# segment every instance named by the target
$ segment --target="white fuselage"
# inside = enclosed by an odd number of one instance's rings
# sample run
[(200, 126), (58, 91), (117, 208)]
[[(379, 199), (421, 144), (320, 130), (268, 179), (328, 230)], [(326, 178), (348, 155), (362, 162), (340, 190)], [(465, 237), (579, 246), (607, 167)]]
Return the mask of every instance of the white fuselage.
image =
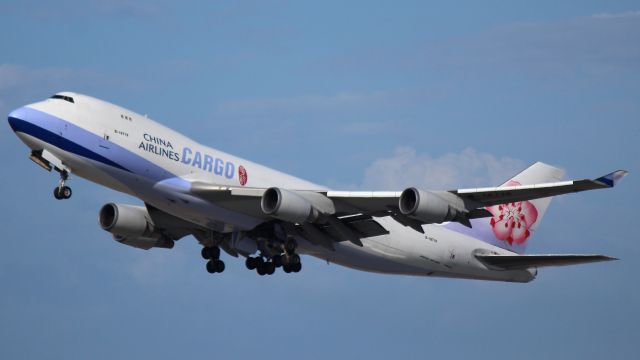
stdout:
[[(267, 188), (274, 186), (295, 190), (327, 191), (325, 187), (285, 174), (200, 144), (142, 115), (100, 100), (74, 93), (67, 93), (75, 99), (74, 103), (58, 99), (50, 99), (23, 107), (13, 112), (24, 121), (13, 128), (21, 140), (34, 150), (47, 150), (61, 160), (72, 173), (107, 187), (130, 194), (163, 211), (202, 227), (221, 232), (249, 230), (263, 222), (263, 219), (232, 211), (189, 193), (193, 182), (213, 184), (223, 187)], [(389, 234), (362, 239), (363, 248), (348, 242), (337, 242), (334, 251), (315, 245), (303, 239), (299, 239), (300, 252), (348, 267), (370, 272), (528, 282), (535, 278), (536, 270), (498, 271), (490, 269), (473, 256), (475, 250), (501, 254), (514, 254), (508, 251), (439, 225), (425, 225), (423, 234), (401, 224), (389, 217), (374, 218)]]

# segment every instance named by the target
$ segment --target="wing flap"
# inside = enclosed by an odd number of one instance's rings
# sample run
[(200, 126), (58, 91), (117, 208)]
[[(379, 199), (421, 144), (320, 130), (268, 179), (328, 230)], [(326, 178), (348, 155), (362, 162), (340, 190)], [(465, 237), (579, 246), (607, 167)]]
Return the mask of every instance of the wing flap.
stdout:
[(401, 192), (389, 191), (328, 191), (326, 194), (327, 197), (334, 201), (337, 212), (345, 214), (352, 213), (368, 213), (388, 210), (391, 207), (397, 207)]
[(504, 270), (515, 270), (535, 267), (562, 266), (604, 261), (619, 260), (616, 258), (604, 255), (590, 254), (586, 255), (582, 254), (556, 254), (534, 255), (496, 255), (476, 254), (475, 256), (482, 262), (492, 268)]

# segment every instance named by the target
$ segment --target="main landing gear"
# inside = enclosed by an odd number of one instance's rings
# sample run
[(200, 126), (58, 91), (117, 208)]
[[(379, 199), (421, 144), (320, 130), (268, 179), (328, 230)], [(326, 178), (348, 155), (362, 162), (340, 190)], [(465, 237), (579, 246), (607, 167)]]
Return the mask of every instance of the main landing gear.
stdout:
[(66, 186), (65, 185), (65, 181), (69, 178), (69, 174), (66, 170), (62, 170), (61, 172), (60, 170), (60, 181), (59, 186), (55, 187), (53, 191), (53, 193), (54, 197), (58, 200), (69, 199), (72, 195), (72, 191), (70, 187)]
[(217, 247), (203, 247), (201, 253), (202, 258), (209, 261), (206, 264), (206, 269), (210, 274), (217, 273), (222, 273), (225, 269), (225, 263), (219, 259), (220, 255), (220, 248), (216, 246)]
[(282, 245), (283, 253), (274, 255), (269, 257), (264, 255), (266, 253), (261, 251), (260, 255), (256, 257), (247, 257), (245, 264), (249, 270), (255, 270), (260, 276), (271, 275), (275, 273), (276, 268), (282, 267), (285, 273), (296, 273), (300, 271), (302, 267), (299, 255), (295, 253), (297, 246), (297, 244), (294, 239), (287, 239), (287, 241)]

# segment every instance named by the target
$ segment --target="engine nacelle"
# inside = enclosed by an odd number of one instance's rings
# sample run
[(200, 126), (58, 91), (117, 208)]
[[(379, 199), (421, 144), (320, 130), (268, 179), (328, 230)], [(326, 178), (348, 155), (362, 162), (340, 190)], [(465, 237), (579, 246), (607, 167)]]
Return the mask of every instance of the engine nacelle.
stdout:
[(427, 224), (432, 223), (440, 223), (454, 220), (458, 217), (459, 211), (451, 205), (452, 204), (440, 196), (433, 192), (425, 191), (414, 188), (406, 188), (401, 194), (399, 201), (399, 208), (401, 213), (408, 216), (419, 220)]
[(148, 249), (154, 247), (173, 248), (173, 240), (169, 239), (160, 232), (155, 229), (155, 226), (145, 207), (120, 204), (108, 203), (102, 207), (99, 213), (99, 220), (101, 228), (113, 234), (116, 241), (131, 246), (143, 249)]
[(261, 207), (263, 212), (267, 215), (290, 222), (297, 223), (312, 222), (316, 221), (320, 213), (316, 207), (308, 199), (293, 191), (273, 187), (266, 190), (263, 195), (261, 201)]

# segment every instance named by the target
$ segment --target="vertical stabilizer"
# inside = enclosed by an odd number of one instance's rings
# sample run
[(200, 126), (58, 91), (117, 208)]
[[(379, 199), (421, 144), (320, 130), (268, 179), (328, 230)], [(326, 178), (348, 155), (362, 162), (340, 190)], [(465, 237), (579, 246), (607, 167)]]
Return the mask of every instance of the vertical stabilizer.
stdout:
[[(552, 197), (504, 204), (487, 207), (492, 216), (487, 218), (480, 218), (471, 220), (472, 229), (457, 223), (450, 223), (444, 226), (452, 230), (463, 233), (499, 247), (521, 254), (525, 252), (527, 243), (534, 234), (542, 219), (552, 199)], [(564, 170), (540, 162), (536, 162), (501, 185), (506, 186), (528, 185), (561, 181), (565, 173)]]

